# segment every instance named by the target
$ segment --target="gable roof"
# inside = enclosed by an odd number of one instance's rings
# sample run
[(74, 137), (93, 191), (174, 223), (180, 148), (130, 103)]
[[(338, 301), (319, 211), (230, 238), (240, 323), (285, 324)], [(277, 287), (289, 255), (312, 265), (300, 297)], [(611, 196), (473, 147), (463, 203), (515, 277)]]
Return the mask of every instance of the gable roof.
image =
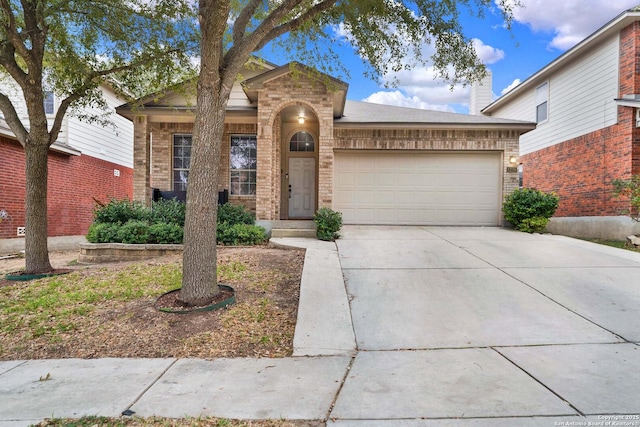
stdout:
[(264, 88), (265, 83), (279, 78), (290, 73), (298, 72), (303, 74), (328, 86), (329, 90), (333, 93), (333, 113), (334, 119), (343, 115), (346, 99), (346, 95), (348, 88), (348, 84), (340, 80), (300, 63), (294, 61), (246, 80), (241, 83), (245, 93), (252, 103), (257, 102), (259, 91)]
[(640, 19), (640, 5), (625, 11), (613, 19), (579, 43), (529, 77), (517, 86), (481, 110), (484, 114), (490, 114), (496, 109), (513, 99), (528, 89), (538, 84), (550, 74), (557, 71), (582, 55), (588, 53), (593, 47), (609, 37), (618, 33), (624, 28)]
[(465, 128), (484, 129), (511, 129), (525, 132), (535, 129), (535, 123), (517, 120), (505, 119), (488, 116), (461, 114), (430, 110), (401, 107), (347, 100), (343, 117), (334, 120), (334, 128), (361, 127), (388, 127), (436, 128), (459, 129)]

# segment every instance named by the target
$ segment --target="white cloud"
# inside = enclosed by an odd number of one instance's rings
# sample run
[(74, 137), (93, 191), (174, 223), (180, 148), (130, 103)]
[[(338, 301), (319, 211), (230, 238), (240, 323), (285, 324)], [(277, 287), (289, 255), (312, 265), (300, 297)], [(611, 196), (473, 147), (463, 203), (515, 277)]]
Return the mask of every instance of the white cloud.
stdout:
[(515, 80), (501, 91), (501, 95), (503, 95), (510, 91), (521, 83), (521, 80), (519, 79), (515, 79)]
[(514, 20), (528, 26), (535, 32), (548, 32), (555, 34), (548, 47), (565, 51), (585, 38), (612, 19), (624, 11), (638, 5), (638, 0), (523, 0), (524, 7), (514, 8)]
[(374, 93), (363, 99), (364, 102), (413, 108), (452, 112), (455, 110), (450, 106), (445, 104), (431, 104), (423, 100), (417, 96), (410, 96), (398, 90), (393, 91), (382, 91)]
[(472, 41), (477, 54), (480, 60), (486, 65), (492, 64), (497, 62), (501, 60), (506, 56), (504, 51), (485, 44), (482, 40), (475, 38)]

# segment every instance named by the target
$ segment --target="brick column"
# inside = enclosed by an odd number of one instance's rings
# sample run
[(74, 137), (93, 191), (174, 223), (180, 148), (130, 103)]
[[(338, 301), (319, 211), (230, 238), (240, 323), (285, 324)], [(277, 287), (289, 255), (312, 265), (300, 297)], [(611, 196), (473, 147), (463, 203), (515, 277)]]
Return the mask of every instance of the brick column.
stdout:
[(135, 201), (141, 202), (150, 207), (151, 201), (150, 176), (150, 135), (147, 116), (136, 116), (134, 120), (134, 151), (133, 162), (134, 166), (133, 189), (133, 197)]
[(326, 207), (333, 208), (333, 187), (334, 147), (333, 117), (332, 112), (332, 105), (325, 100), (323, 112), (324, 114), (320, 117), (318, 153), (318, 208)]
[(257, 143), (257, 162), (256, 195), (256, 219), (265, 220), (274, 220), (271, 210), (273, 195), (272, 181), (273, 167), (272, 157), (273, 131), (272, 126), (267, 123), (259, 112)]

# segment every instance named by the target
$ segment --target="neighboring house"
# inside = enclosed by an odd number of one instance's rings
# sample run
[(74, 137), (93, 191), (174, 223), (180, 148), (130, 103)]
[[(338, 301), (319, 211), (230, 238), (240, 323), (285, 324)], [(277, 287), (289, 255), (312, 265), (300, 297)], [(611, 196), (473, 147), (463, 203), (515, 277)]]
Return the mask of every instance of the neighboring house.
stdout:
[[(348, 85), (328, 75), (309, 72), (306, 66), (296, 63), (279, 66), (263, 63), (247, 68), (234, 88), (227, 109), (221, 159), (210, 159), (221, 162), (218, 191), (228, 190), (230, 203), (244, 205), (255, 212), (260, 223), (269, 229), (281, 220), (311, 219), (318, 208), (329, 207), (342, 213), (345, 224), (497, 225), (502, 223), (501, 209), (503, 197), (518, 186), (517, 162), (519, 136), (535, 127), (535, 123), (379, 105), (346, 100)], [(185, 190), (188, 182), (193, 123), (193, 97), (186, 96), (185, 91), (169, 92), (139, 100), (139, 109), (129, 104), (118, 107), (116, 112), (134, 121), (134, 199), (149, 203), (153, 187), (162, 190)]]
[[(98, 124), (82, 121), (68, 114), (56, 143), (51, 146), (49, 156), (48, 205), (48, 237), (75, 236), (84, 236), (93, 219), (94, 199), (106, 202), (111, 198), (132, 198), (133, 167), (133, 127), (130, 121), (113, 113), (110, 118), (114, 125), (105, 127)], [(24, 149), (0, 116), (0, 211), (5, 210), (10, 218), (0, 221), (0, 253), (23, 248), (24, 243), (23, 232), (25, 225), (25, 209), (24, 204), (26, 188)], [(0, 90), (12, 99), (21, 119), (27, 122), (26, 107), (17, 88), (4, 81), (0, 81)], [(108, 105), (113, 109), (123, 102), (108, 86), (103, 86), (102, 90)], [(52, 122), (58, 102), (52, 93), (48, 93), (45, 102), (45, 108)], [(87, 108), (81, 113), (88, 115), (103, 113), (97, 109)]]
[[(507, 93), (493, 102), (471, 110), (472, 115), (480, 110), (488, 116), (537, 122), (536, 129), (522, 136), (520, 140), (520, 158), (524, 186), (557, 193), (560, 197), (560, 205), (548, 230), (564, 234), (589, 237), (620, 237), (640, 231), (629, 219), (621, 215), (628, 207), (626, 201), (613, 197), (612, 180), (627, 179), (640, 172), (640, 8), (634, 8), (623, 13)], [(490, 82), (474, 89), (491, 93)]]

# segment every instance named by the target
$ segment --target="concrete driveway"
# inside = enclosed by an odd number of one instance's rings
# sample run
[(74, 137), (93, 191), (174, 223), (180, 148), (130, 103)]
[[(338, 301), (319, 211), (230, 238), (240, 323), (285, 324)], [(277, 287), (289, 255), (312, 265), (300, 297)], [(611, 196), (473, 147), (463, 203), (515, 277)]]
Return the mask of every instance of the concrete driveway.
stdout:
[(497, 228), (419, 227), (377, 227), (345, 226), (336, 244), (346, 286), (358, 352), (331, 414), (335, 426), (526, 425), (582, 425), (567, 422), (582, 422), (605, 426), (609, 414), (629, 415), (618, 419), (640, 427), (640, 352), (636, 345), (640, 340), (640, 254), (559, 236), (533, 235)]

